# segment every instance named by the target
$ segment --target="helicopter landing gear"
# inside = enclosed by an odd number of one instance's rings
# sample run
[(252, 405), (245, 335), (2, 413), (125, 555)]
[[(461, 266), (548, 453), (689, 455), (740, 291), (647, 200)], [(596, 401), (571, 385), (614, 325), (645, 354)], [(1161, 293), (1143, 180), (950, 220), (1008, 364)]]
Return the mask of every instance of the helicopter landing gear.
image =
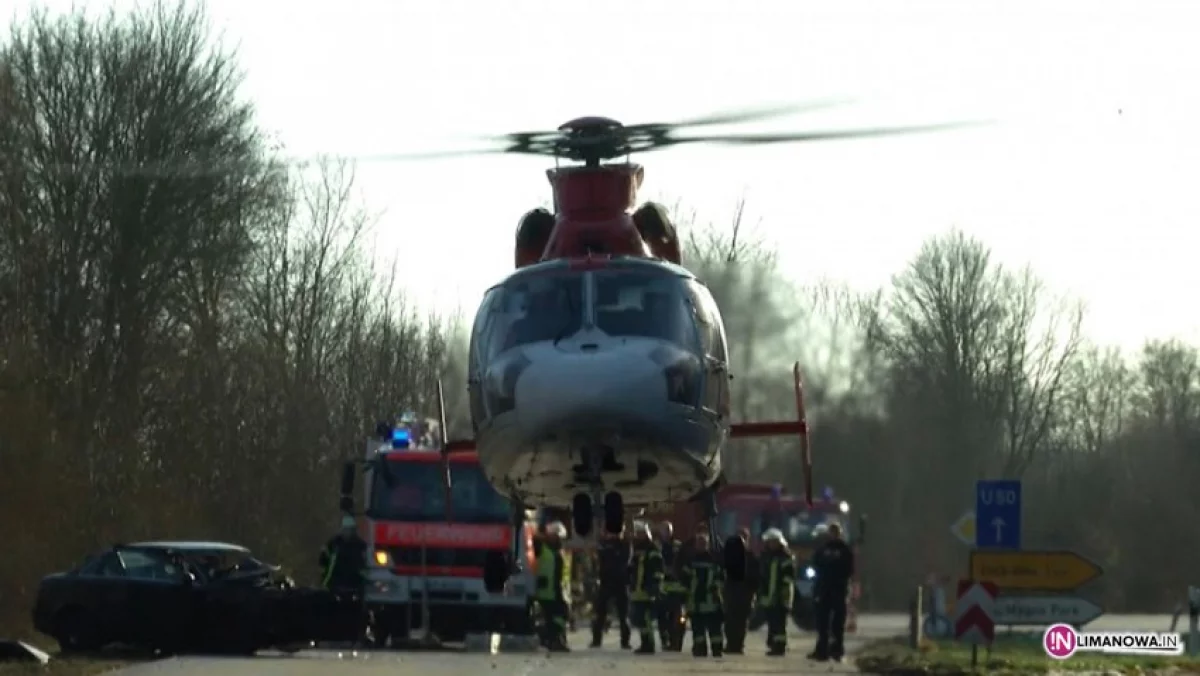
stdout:
[[(740, 582), (744, 580), (747, 574), (746, 567), (747, 561), (745, 543), (734, 533), (721, 545), (721, 552), (727, 577), (733, 581)], [(710, 541), (716, 546), (720, 542), (717, 518), (718, 511), (715, 487), (706, 490), (701, 499), (703, 503), (707, 522)]]
[(619, 535), (622, 531), (624, 524), (624, 507), (622, 495), (614, 491), (605, 495), (604, 502), (604, 508), (605, 530), (609, 533), (615, 535)]
[(593, 501), (592, 497), (584, 493), (579, 493), (574, 496), (572, 503), (572, 516), (575, 533), (581, 537), (585, 537), (589, 535), (593, 527)]

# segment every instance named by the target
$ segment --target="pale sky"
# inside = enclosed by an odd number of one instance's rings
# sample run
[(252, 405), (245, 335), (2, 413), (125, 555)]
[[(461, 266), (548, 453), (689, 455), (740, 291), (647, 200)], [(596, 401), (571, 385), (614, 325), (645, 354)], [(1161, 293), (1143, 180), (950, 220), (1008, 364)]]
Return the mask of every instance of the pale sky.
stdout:
[[(753, 132), (993, 118), (997, 126), (933, 135), (764, 148), (691, 147), (640, 156), (648, 171), (643, 197), (682, 202), (709, 221), (727, 222), (739, 196), (747, 196), (749, 214), (798, 280), (834, 279), (865, 289), (887, 282), (927, 238), (955, 226), (986, 241), (1005, 264), (1032, 264), (1055, 290), (1083, 297), (1090, 305), (1089, 335), (1132, 348), (1151, 335), (1200, 341), (1200, 314), (1191, 300), (1200, 282), (1195, 231), (1200, 222), (1200, 1), (1049, 1), (661, 0), (341, 0), (337, 3), (209, 0), (211, 16), (239, 48), (248, 76), (246, 93), (257, 103), (263, 120), (296, 154), (409, 152), (456, 146), (476, 134), (555, 127), (574, 116), (606, 115), (628, 123), (672, 120), (731, 108), (831, 98), (854, 98), (856, 105), (744, 128)], [(404, 280), (422, 300), (472, 311), (483, 291), (511, 270), (513, 235), (520, 214), (550, 197), (542, 158), (493, 157), (359, 165), (360, 188), (369, 208), (384, 212), (378, 227), (380, 254), (404, 251)]]

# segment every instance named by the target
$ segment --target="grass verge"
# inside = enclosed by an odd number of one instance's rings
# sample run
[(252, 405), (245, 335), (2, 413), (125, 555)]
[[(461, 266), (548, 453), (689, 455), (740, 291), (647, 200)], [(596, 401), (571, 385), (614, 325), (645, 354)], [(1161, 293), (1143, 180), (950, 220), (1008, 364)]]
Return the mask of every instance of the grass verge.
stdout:
[[(1023, 638), (998, 636), (990, 653), (981, 646), (978, 652), (978, 671), (993, 674), (1042, 674), (1052, 671), (1102, 672), (1129, 674), (1141, 674), (1157, 672), (1200, 673), (1200, 660), (1192, 658), (1092, 655), (1078, 655), (1065, 660), (1053, 660), (1046, 656), (1040, 641)], [(918, 651), (910, 650), (905, 639), (886, 639), (869, 644), (859, 652), (855, 662), (861, 672), (894, 676), (955, 676), (972, 673), (970, 646), (948, 641), (926, 641)]]
[(144, 660), (124, 658), (115, 656), (87, 657), (64, 657), (52, 656), (51, 661), (44, 666), (35, 662), (0, 662), (0, 676), (91, 676), (105, 673)]

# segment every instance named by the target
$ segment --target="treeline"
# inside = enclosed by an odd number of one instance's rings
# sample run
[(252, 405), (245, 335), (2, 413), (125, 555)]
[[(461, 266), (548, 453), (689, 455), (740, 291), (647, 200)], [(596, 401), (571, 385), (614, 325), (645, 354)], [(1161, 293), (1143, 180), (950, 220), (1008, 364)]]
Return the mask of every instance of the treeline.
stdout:
[[(455, 318), (418, 314), (364, 245), (373, 224), (354, 190), (353, 167), (333, 161), (291, 167), (240, 94), (236, 58), (213, 39), (201, 10), (160, 4), (128, 15), (30, 14), (0, 43), (0, 538), (0, 636), (25, 628), (39, 578), (106, 544), (152, 537), (214, 538), (244, 542), (304, 576), (315, 573), (314, 553), (336, 524), (334, 495), (340, 459), (359, 454), (361, 439), (381, 414), (432, 410), (436, 378), (447, 380), (455, 429), (463, 430), (463, 333)], [(691, 228), (687, 260), (712, 287), (725, 312), (733, 355), (735, 416), (748, 419), (790, 414), (790, 360), (805, 364), (820, 485), (828, 484), (871, 516), (866, 576), (877, 607), (896, 607), (907, 587), (933, 570), (951, 574), (964, 567), (965, 550), (948, 535), (949, 524), (970, 505), (976, 477), (1021, 476), (1027, 483), (1027, 543), (1077, 548), (1109, 567), (1101, 591), (1110, 609), (1163, 609), (1178, 597), (1199, 547), (1190, 489), (1198, 477), (1197, 354), (1189, 345), (1151, 342), (1136, 364), (1080, 339), (1081, 311), (1051, 298), (1032, 274), (997, 266), (983, 245), (955, 233), (931, 242), (889, 288), (872, 296), (792, 286), (766, 248), (736, 227)], [(774, 440), (730, 449), (728, 465), (737, 479), (800, 478), (792, 440)]]
[(0, 538), (0, 630), (27, 624), (35, 586), (43, 574), (67, 566), (98, 546), (150, 537), (212, 538), (244, 542), (310, 576), (319, 547), (336, 526), (336, 490), (340, 459), (359, 452), (363, 435), (383, 413), (432, 409), (435, 379), (446, 371), (456, 326), (447, 318), (419, 316), (385, 274), (379, 274), (365, 245), (372, 223), (355, 196), (352, 167), (331, 161), (300, 169), (285, 164), (238, 90), (240, 76), (234, 57), (211, 38), (205, 15), (194, 8), (161, 5), (129, 14), (55, 16), (39, 11), (17, 23), (0, 48)]
[[(983, 478), (1020, 478), (1024, 484), (1024, 543), (1027, 548), (1072, 549), (1104, 566), (1105, 576), (1082, 591), (1102, 601), (1108, 611), (1172, 611), (1195, 578), (1200, 532), (1194, 527), (1200, 508), (1193, 491), (1200, 479), (1200, 359), (1196, 347), (1173, 340), (1150, 340), (1134, 356), (1084, 339), (1083, 305), (1051, 294), (1032, 271), (999, 265), (982, 243), (955, 231), (927, 242), (888, 287), (868, 295), (828, 286), (804, 288), (791, 284), (774, 259), (725, 226), (692, 249), (708, 249), (697, 265), (721, 301), (733, 350), (735, 415), (743, 419), (794, 416), (788, 369), (793, 358), (803, 362), (807, 379), (818, 490), (826, 484), (869, 516), (864, 577), (875, 607), (903, 608), (907, 590), (932, 574), (952, 579), (965, 576), (968, 550), (951, 535), (950, 525), (974, 505), (974, 481)], [(802, 489), (796, 445), (782, 441), (732, 447), (727, 464), (739, 479), (788, 477), (791, 490)]]

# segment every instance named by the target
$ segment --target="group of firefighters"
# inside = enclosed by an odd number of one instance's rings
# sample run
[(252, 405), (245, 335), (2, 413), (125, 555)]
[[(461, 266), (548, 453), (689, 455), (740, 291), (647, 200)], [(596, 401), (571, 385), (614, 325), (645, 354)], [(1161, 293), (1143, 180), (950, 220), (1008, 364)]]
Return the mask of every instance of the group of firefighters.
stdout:
[[(734, 582), (727, 574), (706, 533), (696, 533), (688, 546), (675, 539), (671, 522), (660, 523), (656, 539), (646, 522), (634, 522), (631, 541), (624, 533), (603, 535), (595, 559), (599, 580), (593, 601), (592, 647), (600, 647), (607, 624), (609, 605), (615, 606), (622, 648), (631, 649), (631, 627), (638, 630), (640, 641), (636, 654), (653, 654), (656, 650), (656, 634), (665, 647), (669, 640), (669, 623), (681, 606), (686, 608), (692, 631), (692, 654), (697, 657), (742, 654), (752, 612), (757, 608), (764, 612), (767, 628), (767, 656), (783, 656), (787, 650), (787, 625), (798, 566), (781, 531), (771, 528), (763, 533), (762, 555), (752, 554), (749, 530), (738, 533), (747, 556), (744, 580)], [(831, 524), (812, 558), (818, 641), (809, 659), (839, 661), (843, 658), (847, 595), (855, 564), (852, 549), (843, 541), (840, 525)], [(543, 644), (552, 651), (566, 651), (570, 595), (571, 553), (563, 550), (567, 531), (561, 521), (549, 524), (539, 540), (536, 599), (544, 618)]]
[[(607, 626), (610, 605), (615, 606), (622, 648), (631, 649), (631, 627), (638, 630), (640, 641), (636, 654), (653, 654), (656, 650), (656, 634), (665, 647), (669, 640), (669, 623), (681, 607), (686, 608), (692, 631), (692, 654), (697, 657), (742, 654), (752, 612), (760, 608), (766, 619), (767, 656), (784, 656), (787, 649), (787, 625), (798, 567), (780, 530), (773, 528), (764, 531), (762, 554), (752, 554), (749, 530), (743, 529), (738, 535), (746, 552), (745, 574), (740, 582), (728, 578), (721, 558), (714, 552), (707, 533), (696, 533), (688, 547), (675, 538), (671, 522), (660, 523), (657, 539), (646, 522), (634, 522), (632, 536), (605, 534), (597, 549), (595, 562), (599, 580), (593, 601), (592, 647), (600, 647)], [(832, 523), (812, 559), (818, 639), (810, 660), (842, 660), (847, 595), (855, 564), (852, 549), (843, 541), (840, 526)], [(553, 652), (570, 651), (567, 640), (571, 599), (572, 553), (565, 548), (567, 529), (560, 521), (548, 524), (537, 540), (535, 600), (543, 616), (543, 645)], [(320, 556), (324, 586), (338, 595), (359, 602), (368, 546), (357, 533), (353, 517), (345, 516), (339, 532), (327, 544)]]

